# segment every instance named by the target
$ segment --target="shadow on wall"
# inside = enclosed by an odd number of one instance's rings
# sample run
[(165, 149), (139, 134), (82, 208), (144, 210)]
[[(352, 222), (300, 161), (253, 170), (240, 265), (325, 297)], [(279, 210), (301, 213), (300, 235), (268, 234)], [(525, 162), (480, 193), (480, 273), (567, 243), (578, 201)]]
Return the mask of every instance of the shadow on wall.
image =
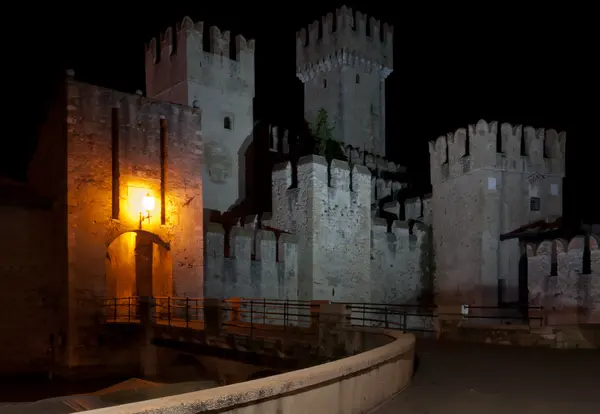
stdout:
[[(270, 124), (256, 122), (252, 132), (245, 140), (238, 153), (239, 171), (239, 200), (231, 210), (235, 210), (239, 216), (243, 216), (271, 211), (272, 173), (273, 168), (277, 163), (284, 162), (288, 157), (283, 150), (281, 141), (274, 140)], [(238, 206), (243, 206), (241, 211)]]
[[(173, 296), (172, 260), (168, 245), (160, 240), (156, 235), (142, 231), (135, 232), (125, 232), (114, 239), (108, 247), (105, 261), (106, 269), (106, 288), (108, 297), (119, 298), (125, 298), (142, 295), (147, 296)], [(123, 307), (122, 311), (129, 311)]]

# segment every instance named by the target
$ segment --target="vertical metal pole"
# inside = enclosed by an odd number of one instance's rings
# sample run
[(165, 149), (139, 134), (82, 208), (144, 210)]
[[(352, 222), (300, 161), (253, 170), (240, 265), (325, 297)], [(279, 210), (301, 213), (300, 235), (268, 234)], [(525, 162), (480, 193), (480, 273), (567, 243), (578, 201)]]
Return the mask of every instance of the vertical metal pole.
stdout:
[(118, 299), (116, 298), (114, 298), (114, 322), (117, 322), (117, 303)]
[(287, 298), (284, 302), (284, 331), (286, 330), (287, 324), (287, 314), (288, 306), (288, 302)]
[(250, 337), (253, 338), (253, 302), (254, 301), (250, 300)]
[(387, 329), (389, 328), (388, 321), (388, 307), (386, 303), (384, 310), (385, 322), (385, 328)]
[(199, 320), (199, 303), (198, 299), (195, 300), (196, 312), (196, 320)]
[(365, 326), (366, 310), (366, 306), (364, 302), (363, 304), (363, 326)]
[(185, 316), (186, 324), (186, 328), (189, 328), (189, 316), (190, 318), (189, 311), (189, 299), (190, 298), (186, 297), (186, 306), (185, 304), (186, 311)]
[(128, 321), (131, 322), (131, 297), (128, 297)]
[(266, 324), (266, 298), (263, 298), (263, 325)]
[(168, 297), (167, 299), (168, 301), (167, 306), (167, 310), (168, 316), (167, 314), (168, 322), (168, 326), (171, 326), (171, 297)]

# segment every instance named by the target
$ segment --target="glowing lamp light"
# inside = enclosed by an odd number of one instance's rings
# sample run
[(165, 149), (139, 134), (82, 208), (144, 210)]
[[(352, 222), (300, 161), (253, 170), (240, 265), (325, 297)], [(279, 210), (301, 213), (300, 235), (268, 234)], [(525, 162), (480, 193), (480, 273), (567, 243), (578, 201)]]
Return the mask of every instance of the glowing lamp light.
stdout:
[(155, 198), (150, 195), (151, 194), (147, 193), (146, 196), (143, 197), (142, 202), (143, 211), (148, 212), (154, 211), (155, 205)]
[(142, 199), (142, 207), (143, 211), (140, 211), (139, 222), (139, 228), (141, 231), (143, 222), (146, 220), (150, 221), (151, 217), (151, 211), (153, 211), (155, 207), (155, 199), (148, 192)]

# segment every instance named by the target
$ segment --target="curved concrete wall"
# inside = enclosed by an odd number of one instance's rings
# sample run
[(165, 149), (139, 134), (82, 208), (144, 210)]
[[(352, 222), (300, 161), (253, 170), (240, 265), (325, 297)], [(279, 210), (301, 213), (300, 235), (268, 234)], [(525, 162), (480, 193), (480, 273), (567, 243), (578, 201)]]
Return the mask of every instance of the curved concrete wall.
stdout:
[(366, 413), (387, 401), (407, 386), (412, 376), (415, 340), (414, 336), (394, 331), (382, 331), (396, 340), (388, 344), (360, 354), (318, 366), (261, 379), (195, 392), (91, 411), (96, 414), (137, 414), (172, 413), (183, 414), (217, 410), (221, 413), (256, 413), (267, 414), (284, 413), (288, 414), (312, 412), (349, 413)]

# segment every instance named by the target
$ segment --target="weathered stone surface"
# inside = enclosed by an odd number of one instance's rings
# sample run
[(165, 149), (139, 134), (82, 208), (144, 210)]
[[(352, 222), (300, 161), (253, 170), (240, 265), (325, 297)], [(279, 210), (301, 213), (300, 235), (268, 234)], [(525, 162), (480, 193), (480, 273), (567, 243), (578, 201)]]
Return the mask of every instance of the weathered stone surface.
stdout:
[[(203, 296), (203, 276), (202, 145), (200, 138), (200, 114), (191, 108), (148, 100), (138, 95), (130, 95), (68, 79), (41, 130), (37, 151), (30, 164), (29, 183), (36, 191), (54, 202), (46, 211), (31, 213), (32, 217), (21, 220), (14, 213), (10, 218), (31, 237), (31, 223), (40, 222), (39, 229), (44, 235), (38, 248), (32, 239), (18, 247), (24, 252), (38, 249), (41, 253), (29, 255), (47, 261), (48, 282), (30, 284), (19, 289), (11, 288), (12, 295), (18, 297), (30, 290), (44, 290), (44, 314), (39, 316), (47, 319), (43, 330), (35, 326), (37, 322), (27, 326), (29, 338), (21, 343), (33, 343), (24, 358), (32, 361), (49, 360), (46, 351), (53, 344), (56, 363), (62, 362), (69, 366), (120, 363), (118, 353), (114, 353), (111, 360), (103, 360), (98, 348), (102, 340), (99, 329), (105, 309), (100, 306), (101, 297), (125, 296), (117, 312), (120, 317), (131, 311), (126, 297), (138, 295)], [(150, 218), (140, 223), (143, 194), (150, 194), (156, 201)], [(23, 301), (24, 309), (36, 314), (38, 307), (29, 308), (34, 301)], [(164, 152), (161, 148), (161, 124), (166, 125)], [(163, 181), (161, 174), (162, 152), (166, 161)], [(164, 204), (160, 183), (164, 182)]]
[[(561, 181), (564, 176), (565, 134), (554, 131), (502, 124), (500, 148), (498, 148), (498, 123), (480, 120), (477, 124), (440, 137), (429, 145), (433, 192), (431, 200), (432, 221), (436, 262), (436, 292), (440, 301), (496, 304), (498, 280), (505, 280), (506, 289), (504, 301), (516, 301), (518, 294), (518, 266), (520, 255), (518, 239), (500, 242), (500, 235), (516, 229), (532, 221), (562, 215)], [(540, 198), (540, 210), (535, 212), (529, 208), (532, 196)], [(527, 155), (521, 156), (521, 134)], [(543, 157), (544, 144), (548, 158)]]
[[(379, 35), (381, 23), (371, 17), (371, 36), (367, 35), (365, 23), (368, 17), (360, 12), (356, 13), (356, 32), (352, 28), (352, 11), (344, 6), (335, 11), (335, 15), (330, 14), (323, 18), (323, 29), (319, 39), (319, 21), (309, 25), (308, 30), (302, 29), (296, 36), (296, 72), (299, 79), (304, 83), (305, 97), (305, 116), (309, 122), (313, 123), (320, 108), (327, 110), (334, 127), (333, 133), (336, 140), (374, 154), (385, 155), (385, 80), (393, 70), (393, 27), (383, 24), (384, 41), (380, 40)], [(334, 32), (333, 18), (337, 21)]]
[[(568, 241), (560, 239), (545, 241), (536, 246), (532, 244), (528, 246), (531, 253), (528, 258), (528, 280), (530, 295), (530, 304), (537, 306), (543, 306), (546, 322), (553, 325), (566, 324), (600, 323), (600, 253), (596, 236), (591, 235), (589, 247), (592, 273), (583, 275), (583, 259), (584, 237), (580, 236)], [(551, 268), (553, 249), (556, 253), (557, 275), (551, 275)]]
[[(254, 40), (247, 40), (239, 34), (233, 39), (228, 31), (222, 32), (215, 26), (205, 31), (204, 22), (194, 22), (187, 16), (176, 30), (168, 28), (160, 41), (160, 56), (157, 56), (157, 39), (152, 39), (146, 51), (146, 88), (148, 97), (201, 109), (203, 118), (202, 130), (197, 130), (204, 143), (205, 161), (201, 166), (204, 179), (204, 208), (223, 212), (244, 199), (245, 193), (244, 175), (239, 172), (245, 170), (245, 152), (252, 140), (254, 123), (253, 116), (253, 99), (255, 95), (254, 56)], [(208, 39), (209, 49), (205, 50), (203, 43), (205, 35)], [(233, 57), (230, 53), (230, 42), (235, 42)], [(177, 50), (172, 49), (172, 37), (176, 38)]]

